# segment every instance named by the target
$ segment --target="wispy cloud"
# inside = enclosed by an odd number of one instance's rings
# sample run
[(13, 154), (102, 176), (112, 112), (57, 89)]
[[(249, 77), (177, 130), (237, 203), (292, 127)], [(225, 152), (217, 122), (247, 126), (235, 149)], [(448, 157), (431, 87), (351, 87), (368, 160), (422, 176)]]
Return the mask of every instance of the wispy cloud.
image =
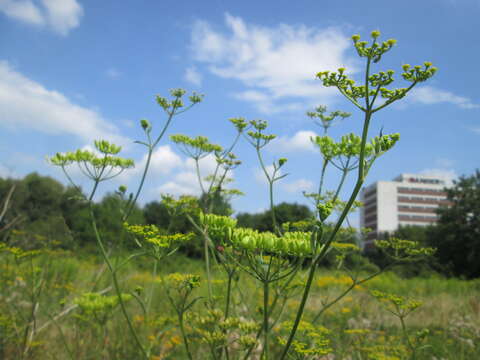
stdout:
[(202, 76), (198, 71), (195, 66), (191, 66), (193, 67), (190, 67), (185, 70), (184, 79), (188, 82), (192, 84), (197, 86), (201, 86), (202, 82)]
[(314, 184), (312, 181), (308, 180), (302, 178), (288, 183), (289, 182), (281, 183), (281, 185), (280, 185), (282, 189), (290, 193), (300, 193), (304, 191), (310, 191), (314, 188)]
[(470, 109), (479, 108), (480, 106), (479, 104), (475, 104), (472, 100), (466, 97), (460, 96), (448, 91), (442, 90), (432, 86), (423, 86), (421, 87), (415, 88), (407, 99), (412, 102), (430, 105), (433, 104), (445, 103), (449, 103), (457, 106), (464, 109)]
[(305, 130), (300, 130), (290, 137), (286, 136), (276, 138), (270, 143), (267, 149), (273, 152), (280, 153), (294, 152), (301, 151), (307, 151), (314, 152), (315, 148), (310, 139), (318, 134), (314, 133), (316, 132)]
[(19, 177), (15, 172), (11, 166), (7, 166), (0, 163), (0, 178), (15, 178)]
[[(169, 175), (176, 169), (181, 168), (185, 166), (180, 156), (173, 151), (169, 145), (160, 146), (153, 151), (150, 161), (149, 172), (154, 177)], [(121, 174), (119, 178), (122, 181), (127, 181), (134, 177), (141, 176), (146, 164), (148, 157), (146, 153), (139, 161), (136, 161), (135, 168)]]
[(447, 183), (447, 184), (451, 183), (458, 178), (458, 176), (454, 169), (442, 168), (428, 168), (420, 172), (421, 174), (429, 176), (433, 176), (443, 178)]
[(83, 12), (82, 6), (75, 0), (42, 0), (38, 1), (26, 0), (0, 0), (0, 11), (10, 18), (32, 25), (51, 28), (52, 30), (61, 35), (66, 36), (68, 32), (79, 25)]
[(115, 68), (112, 67), (112, 68), (107, 69), (105, 73), (107, 77), (111, 78), (112, 79), (116, 79), (120, 77), (121, 76), (121, 72)]
[[(181, 166), (181, 171), (177, 173), (167, 182), (157, 187), (157, 193), (161, 194), (184, 195), (184, 194), (191, 195), (200, 195), (201, 189), (195, 169), (195, 163), (193, 159), (187, 158)], [(213, 154), (199, 160), (200, 174), (202, 181), (207, 176), (213, 173), (217, 163)], [(202, 185), (207, 186), (207, 184), (203, 181)], [(230, 171), (229, 176), (234, 176)]]
[[(323, 70), (335, 70), (343, 65), (353, 72), (356, 70), (355, 62), (345, 54), (350, 45), (350, 40), (337, 28), (332, 27), (321, 29), (303, 26), (280, 25), (276, 27), (267, 27), (245, 23), (243, 19), (226, 14), (225, 21), (228, 30), (224, 32), (217, 31), (206, 21), (196, 21), (192, 33), (191, 47), (195, 58), (198, 62), (207, 64), (210, 72), (222, 78), (239, 80), (245, 89), (235, 94), (237, 98), (252, 102), (261, 112), (272, 112), (294, 110), (307, 107), (318, 102), (325, 103), (338, 94), (333, 89), (323, 87), (314, 77), (317, 72)], [(286, 99), (294, 97), (294, 102)]]
[(63, 94), (54, 90), (48, 90), (42, 85), (26, 77), (12, 68), (8, 62), (0, 61), (0, 126), (16, 129), (23, 128), (53, 135), (66, 134), (73, 135), (89, 142), (98, 138), (105, 138), (123, 145), (132, 142), (120, 134), (118, 128), (103, 117), (98, 112), (75, 104)]

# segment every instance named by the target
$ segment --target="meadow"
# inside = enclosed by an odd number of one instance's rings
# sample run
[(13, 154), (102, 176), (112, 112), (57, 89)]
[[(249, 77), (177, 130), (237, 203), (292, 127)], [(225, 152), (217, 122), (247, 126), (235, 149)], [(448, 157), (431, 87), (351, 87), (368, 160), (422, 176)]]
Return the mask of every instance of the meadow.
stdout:
[[(401, 359), (411, 357), (397, 317), (390, 313), (390, 304), (371, 295), (374, 290), (401, 295), (422, 302), (405, 320), (410, 340), (419, 342), (416, 352), (416, 359), (478, 359), (480, 355), (480, 280), (445, 279), (439, 276), (403, 279), (391, 272), (384, 273), (355, 289), (317, 317), (319, 310), (353, 284), (351, 278), (335, 270), (319, 269), (300, 329), (297, 347), (290, 358), (299, 359)], [(4, 248), (0, 254), (0, 315), (0, 358), (5, 359), (136, 359), (139, 352), (132, 341), (102, 261), (98, 256), (72, 253), (56, 250), (43, 250), (38, 253), (20, 253)], [(222, 336), (226, 332), (230, 359), (243, 359), (250, 345), (256, 344), (248, 358), (259, 359), (263, 348), (256, 337), (262, 322), (262, 288), (247, 275), (241, 274), (233, 280), (230, 317), (224, 318), (225, 297), (216, 299), (217, 308), (211, 310), (207, 305), (207, 292), (203, 262), (177, 255), (163, 262), (155, 277), (146, 267), (153, 266), (144, 262), (131, 262), (121, 270), (122, 287), (128, 310), (136, 330), (148, 343), (152, 359), (187, 359), (175, 311), (166, 294), (161, 282), (176, 272), (199, 275), (200, 286), (193, 290), (192, 297), (200, 297), (186, 314), (185, 331), (190, 343), (190, 350), (194, 359), (212, 358), (212, 343), (225, 341)], [(273, 315), (271, 356), (275, 359), (281, 349), (282, 337), (292, 320), (306, 274), (301, 274), (280, 296), (278, 309)], [(143, 292), (151, 294), (150, 312), (145, 313), (144, 305), (134, 297)], [(212, 284), (221, 293), (228, 279), (216, 271)]]

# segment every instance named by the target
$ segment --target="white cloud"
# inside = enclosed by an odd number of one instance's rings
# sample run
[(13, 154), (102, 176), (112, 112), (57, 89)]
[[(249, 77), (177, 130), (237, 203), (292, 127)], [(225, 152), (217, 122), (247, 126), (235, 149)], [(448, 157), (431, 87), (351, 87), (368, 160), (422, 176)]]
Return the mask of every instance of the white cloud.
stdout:
[(70, 30), (78, 26), (83, 13), (83, 9), (79, 3), (75, 0), (41, 0), (37, 1), (29, 0), (0, 0), (0, 11), (9, 17), (32, 25), (41, 26), (47, 26), (61, 35), (66, 36)]
[(184, 75), (184, 79), (190, 83), (197, 86), (201, 86), (202, 82), (202, 76), (194, 66), (187, 68)]
[(437, 158), (435, 161), (435, 162), (439, 167), (444, 168), (452, 168), (453, 164), (454, 166), (454, 161), (450, 159), (446, 158)]
[[(201, 176), (203, 177), (207, 176), (215, 171), (217, 164), (216, 157), (212, 154), (210, 154), (205, 157), (199, 160), (199, 165)], [(185, 164), (188, 170), (194, 172), (192, 171), (196, 171), (196, 167), (195, 162), (192, 158), (188, 158)]]
[(455, 170), (451, 169), (439, 168), (430, 168), (424, 170), (420, 172), (420, 174), (442, 178), (447, 182), (447, 184), (452, 183), (452, 181), (458, 178), (458, 176), (455, 171)]
[(122, 73), (115, 68), (108, 68), (105, 73), (107, 77), (111, 78), (112, 79), (116, 79), (120, 77)]
[(300, 179), (289, 183), (281, 183), (281, 188), (286, 191), (290, 193), (299, 193), (303, 191), (309, 191), (313, 189), (314, 187), (314, 183), (309, 180), (304, 179)]
[(270, 143), (268, 148), (270, 151), (283, 153), (301, 151), (315, 151), (315, 148), (310, 139), (317, 135), (314, 131), (302, 130), (297, 132), (291, 137), (285, 136), (276, 138)]
[(169, 181), (159, 187), (158, 188), (158, 193), (163, 194), (169, 194), (177, 196), (182, 195), (199, 195), (201, 192), (196, 175), (195, 173), (189, 171), (176, 174), (172, 181)]
[(412, 94), (407, 98), (412, 102), (430, 105), (431, 104), (445, 103), (449, 103), (457, 106), (464, 109), (471, 109), (480, 107), (480, 105), (473, 103), (471, 99), (453, 94), (453, 93), (430, 86), (421, 86), (423, 87), (416, 88), (412, 90)]
[[(337, 94), (333, 89), (323, 87), (315, 77), (316, 73), (323, 70), (334, 70), (345, 65), (351, 72), (356, 70), (355, 63), (346, 56), (346, 51), (350, 46), (350, 40), (337, 28), (332, 27), (323, 29), (309, 28), (303, 25), (293, 26), (283, 24), (276, 27), (269, 27), (247, 24), (240, 18), (225, 14), (225, 20), (229, 33), (222, 33), (213, 29), (211, 25), (204, 21), (197, 21), (192, 32), (191, 46), (195, 59), (208, 65), (211, 72), (219, 77), (238, 80), (245, 86), (245, 90), (234, 96), (254, 103), (260, 111), (269, 112), (296, 110), (300, 107), (310, 106), (319, 102), (324, 103)], [(287, 97), (296, 97), (294, 102), (284, 102)]]
[(0, 61), (0, 125), (14, 129), (23, 128), (53, 135), (73, 135), (89, 142), (95, 139), (104, 138), (122, 145), (129, 144), (130, 140), (120, 135), (117, 127), (112, 124), (95, 111), (75, 104), (64, 95), (56, 91), (47, 89), (40, 84), (28, 78), (16, 71), (5, 61)]
[[(165, 145), (157, 148), (153, 153), (151, 159), (150, 166), (150, 170), (153, 175), (157, 175), (170, 174), (172, 171), (174, 169), (182, 166), (182, 161), (180, 157), (174, 152), (172, 150), (169, 145)], [(138, 168), (143, 169), (146, 163), (147, 155), (145, 155), (143, 160), (139, 164)]]
[[(196, 171), (195, 161), (189, 157), (183, 164), (184, 171), (176, 174), (173, 179), (158, 187), (157, 190), (160, 193), (166, 193), (174, 195), (181, 195), (185, 194), (192, 195), (200, 195), (201, 191), (198, 178)], [(200, 175), (202, 179), (203, 186), (206, 187), (210, 184), (203, 180), (207, 176), (213, 174), (216, 168), (217, 163), (215, 159), (214, 155), (209, 155), (199, 160)], [(233, 176), (231, 170), (228, 174), (229, 178)]]
[[(152, 154), (149, 167), (149, 177), (155, 177), (169, 175), (176, 169), (182, 168), (186, 167), (180, 156), (173, 151), (169, 145), (165, 145), (157, 147)], [(141, 176), (144, 170), (148, 156), (146, 153), (141, 160), (135, 162), (135, 167), (122, 173), (117, 179), (121, 182), (127, 182), (132, 178)]]
[(39, 8), (35, 5), (29, 0), (0, 0), (0, 10), (6, 15), (12, 18), (28, 23), (35, 25), (44, 25), (45, 21), (44, 17)]
[(11, 167), (0, 164), (0, 178), (17, 178), (18, 176), (15, 172)]
[[(302, 178), (291, 182), (285, 182), (286, 177), (275, 183), (276, 188), (291, 193), (298, 193), (302, 191), (307, 191), (312, 190), (314, 186), (313, 182)], [(267, 185), (268, 183), (267, 179), (264, 172), (261, 168), (257, 168), (254, 173), (254, 177), (257, 183)], [(273, 175), (274, 169), (273, 165), (266, 166), (266, 170), (270, 177)], [(279, 170), (276, 175), (278, 177), (282, 176), (283, 174), (281, 170)]]
[[(262, 168), (256, 168), (254, 172), (254, 177), (257, 182), (261, 184), (268, 184), (268, 181), (266, 176)], [(274, 170), (274, 166), (272, 165), (267, 165), (266, 167), (265, 165), (266, 171), (269, 174), (270, 178), (273, 176)], [(276, 174), (276, 177), (282, 176), (282, 171), (278, 170)]]

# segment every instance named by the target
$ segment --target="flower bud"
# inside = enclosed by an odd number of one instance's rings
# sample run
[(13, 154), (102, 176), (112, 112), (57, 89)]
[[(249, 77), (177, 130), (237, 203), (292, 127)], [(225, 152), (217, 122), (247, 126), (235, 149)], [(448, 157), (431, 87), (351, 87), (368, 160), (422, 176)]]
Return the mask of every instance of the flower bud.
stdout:
[(392, 46), (396, 44), (397, 40), (393, 39), (389, 39), (388, 41), (387, 39), (387, 44), (390, 46)]
[(372, 38), (376, 39), (377, 38), (380, 36), (380, 32), (379, 30), (375, 30), (371, 32), (371, 34)]
[(151, 128), (151, 125), (148, 120), (144, 119), (142, 119), (141, 121), (140, 119), (141, 128), (142, 126), (143, 130), (146, 130)]
[(171, 89), (170, 92), (171, 96), (176, 97), (182, 97), (186, 92), (186, 90), (179, 88), (175, 89)]
[(318, 204), (317, 208), (318, 210), (320, 219), (322, 222), (325, 221), (332, 212), (333, 210), (333, 205), (331, 202), (327, 202), (324, 204)]

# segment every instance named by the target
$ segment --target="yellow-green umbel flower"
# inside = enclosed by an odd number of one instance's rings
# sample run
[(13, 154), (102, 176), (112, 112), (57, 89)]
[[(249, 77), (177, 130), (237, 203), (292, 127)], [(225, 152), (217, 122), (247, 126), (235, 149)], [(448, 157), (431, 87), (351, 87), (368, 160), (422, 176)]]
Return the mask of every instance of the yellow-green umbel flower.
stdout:
[(231, 241), (234, 248), (241, 249), (249, 252), (260, 251), (271, 255), (305, 257), (312, 255), (311, 242), (310, 240), (311, 236), (311, 232), (289, 232), (280, 237), (270, 232), (259, 232), (255, 230), (244, 228), (237, 228), (233, 230)]
[(199, 159), (204, 157), (211, 153), (217, 152), (221, 152), (223, 150), (221, 146), (216, 144), (210, 143), (207, 137), (202, 136), (198, 136), (194, 138), (180, 134), (175, 135), (171, 135), (170, 138), (174, 143), (178, 145), (181, 151), (186, 155), (195, 159)]
[(227, 216), (223, 216), (214, 214), (206, 214), (202, 212), (199, 215), (200, 222), (206, 230), (210, 238), (216, 243), (224, 244), (225, 242), (229, 241), (233, 230), (237, 224), (237, 220)]
[(124, 223), (124, 227), (130, 234), (134, 235), (137, 245), (146, 250), (149, 254), (158, 259), (170, 254), (168, 253), (177, 248), (183, 243), (192, 239), (195, 235), (192, 233), (183, 234), (179, 233), (175, 234), (166, 234), (154, 225), (131, 225), (127, 223)]

